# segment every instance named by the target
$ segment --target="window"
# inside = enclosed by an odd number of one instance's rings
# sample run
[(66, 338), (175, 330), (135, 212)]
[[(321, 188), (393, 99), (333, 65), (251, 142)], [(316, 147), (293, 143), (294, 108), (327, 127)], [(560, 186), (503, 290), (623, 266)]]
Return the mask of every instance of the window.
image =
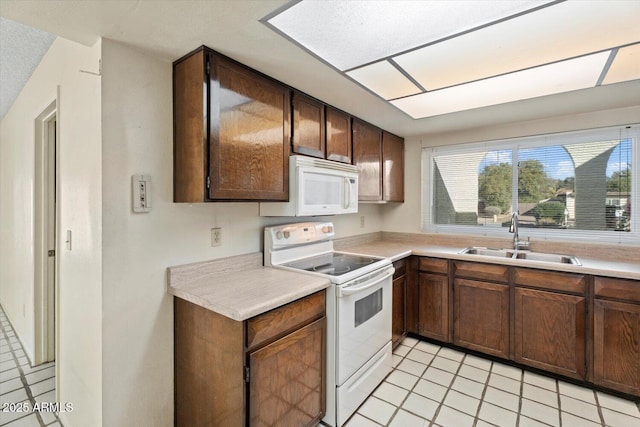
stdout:
[(490, 235), (499, 235), (507, 232), (513, 213), (518, 211), (518, 222), (521, 232), (533, 236), (551, 238), (623, 240), (638, 239), (639, 233), (637, 210), (639, 186), (637, 175), (632, 173), (632, 165), (637, 162), (640, 125), (622, 127), (468, 144), (449, 147), (425, 148), (423, 154), (424, 173), (423, 190), (425, 198), (423, 229), (432, 232), (460, 232)]

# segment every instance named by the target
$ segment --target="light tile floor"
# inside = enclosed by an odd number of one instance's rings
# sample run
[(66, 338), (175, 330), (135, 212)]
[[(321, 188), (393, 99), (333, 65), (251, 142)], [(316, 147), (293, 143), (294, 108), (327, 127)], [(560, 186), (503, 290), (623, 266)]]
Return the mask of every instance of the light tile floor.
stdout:
[(440, 426), (444, 427), (487, 426), (523, 427), (536, 426), (586, 427), (593, 426), (640, 427), (640, 408), (637, 401), (632, 401), (479, 357), (407, 337), (393, 353), (394, 370), (363, 404), (349, 421), (346, 427), (377, 427), (381, 425), (395, 427)]
[(63, 426), (54, 412), (42, 411), (34, 411), (35, 403), (52, 403), (56, 401), (55, 390), (55, 362), (31, 367), (20, 342), (17, 337), (1, 306), (0, 307), (0, 426), (22, 427)]

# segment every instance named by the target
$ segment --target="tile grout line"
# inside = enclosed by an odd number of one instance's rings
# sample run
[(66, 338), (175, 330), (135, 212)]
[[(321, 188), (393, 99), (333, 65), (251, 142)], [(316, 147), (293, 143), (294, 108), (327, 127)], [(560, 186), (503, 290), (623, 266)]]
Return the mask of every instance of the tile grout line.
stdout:
[[(48, 424), (45, 423), (39, 410), (32, 410), (35, 406), (36, 401), (27, 380), (21, 365), (16, 355), (12, 345), (9, 343), (10, 350), (19, 373), (19, 377), (23, 386), (29, 402), (31, 411), (30, 412), (35, 414), (40, 426), (45, 426)], [(24, 355), (30, 368), (33, 368), (30, 363), (29, 359), (24, 351), (24, 347), (15, 333), (15, 330), (6, 316), (3, 309), (0, 305), (0, 311), (7, 320), (7, 323), (11, 329), (17, 342), (25, 355)], [(5, 326), (0, 323), (0, 329), (5, 337), (7, 337)], [(54, 422), (58, 422), (62, 427), (62, 424), (58, 417), (57, 413), (53, 412), (52, 413), (55, 418)], [(23, 419), (29, 416), (28, 412), (25, 416), (17, 418), (11, 422)]]

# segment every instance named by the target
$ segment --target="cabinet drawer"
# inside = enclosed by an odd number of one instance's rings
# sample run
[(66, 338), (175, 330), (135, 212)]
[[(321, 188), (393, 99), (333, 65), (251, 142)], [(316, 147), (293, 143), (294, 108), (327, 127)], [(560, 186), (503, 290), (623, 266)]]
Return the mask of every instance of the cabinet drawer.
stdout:
[(423, 271), (427, 271), (437, 273), (448, 274), (448, 262), (446, 259), (432, 258), (421, 257), (419, 260), (419, 270)]
[(507, 266), (494, 264), (488, 264), (460, 261), (455, 261), (454, 266), (455, 275), (458, 276), (472, 278), (489, 280), (491, 281), (507, 283), (509, 279), (509, 269)]
[(247, 348), (254, 348), (287, 332), (298, 328), (315, 319), (323, 316), (325, 311), (325, 292), (321, 291), (265, 313), (247, 320)]
[(596, 277), (594, 280), (594, 293), (596, 297), (605, 297), (632, 301), (640, 303), (640, 281), (600, 277)]
[(395, 267), (395, 271), (393, 277), (395, 279), (404, 276), (406, 273), (406, 266), (407, 262), (406, 259), (402, 259), (397, 261), (396, 260), (393, 264), (394, 269)]
[(537, 287), (557, 291), (573, 292), (582, 294), (586, 294), (586, 280), (584, 275), (567, 273), (561, 273), (527, 269), (515, 268), (515, 284)]

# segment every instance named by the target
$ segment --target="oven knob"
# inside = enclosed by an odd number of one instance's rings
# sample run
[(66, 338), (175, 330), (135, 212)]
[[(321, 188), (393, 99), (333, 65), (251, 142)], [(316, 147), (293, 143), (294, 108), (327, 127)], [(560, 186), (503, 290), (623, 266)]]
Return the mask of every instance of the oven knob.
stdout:
[(287, 239), (290, 237), (290, 232), (288, 231), (284, 231), (284, 238)]
[(280, 231), (276, 232), (276, 239), (278, 240), (282, 239), (283, 235), (284, 234)]
[(328, 226), (324, 226), (322, 229), (322, 232), (326, 234), (329, 233), (331, 233), (333, 231), (333, 227)]

